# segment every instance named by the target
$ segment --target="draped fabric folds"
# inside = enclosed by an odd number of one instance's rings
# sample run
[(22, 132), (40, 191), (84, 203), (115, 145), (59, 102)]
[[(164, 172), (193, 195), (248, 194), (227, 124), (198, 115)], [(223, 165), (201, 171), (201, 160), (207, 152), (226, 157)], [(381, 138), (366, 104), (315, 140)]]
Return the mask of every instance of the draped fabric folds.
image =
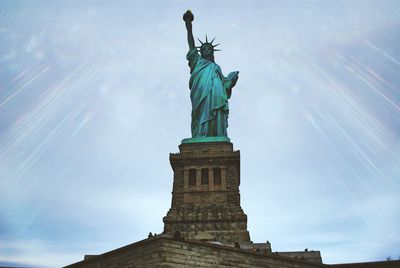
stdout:
[(219, 136), (227, 137), (228, 117), (229, 110), (228, 101), (231, 91), (229, 79), (223, 76), (220, 66), (212, 61), (204, 59), (198, 54), (196, 48), (191, 48), (187, 55), (191, 74), (189, 83), (189, 87), (191, 91), (190, 95), (192, 104), (192, 122), (191, 124), (192, 138), (202, 137)]

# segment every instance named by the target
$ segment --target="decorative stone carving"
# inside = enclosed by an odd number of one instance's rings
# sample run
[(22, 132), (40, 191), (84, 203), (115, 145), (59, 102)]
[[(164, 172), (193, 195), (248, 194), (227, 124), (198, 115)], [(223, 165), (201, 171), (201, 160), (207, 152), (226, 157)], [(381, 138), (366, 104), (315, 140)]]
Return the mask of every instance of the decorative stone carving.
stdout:
[[(164, 233), (172, 233), (178, 225), (184, 239), (196, 239), (201, 236), (203, 241), (208, 237), (209, 240), (217, 241), (227, 244), (233, 244), (236, 242), (242, 244), (247, 244), (251, 242), (247, 228), (247, 217), (240, 206), (240, 195), (239, 191), (240, 179), (240, 151), (233, 151), (233, 145), (229, 142), (211, 142), (209, 143), (194, 143), (182, 144), (179, 146), (180, 152), (175, 154), (170, 154), (170, 160), (172, 168), (174, 172), (174, 177), (171, 207), (164, 219)], [(214, 188), (213, 181), (213, 175), (212, 170), (215, 168), (221, 168), (221, 184)], [(209, 176), (209, 183), (207, 186), (201, 185), (201, 169), (206, 168), (210, 171)], [(188, 187), (189, 183), (189, 169), (196, 169), (196, 185), (193, 187)], [(199, 231), (208, 233), (208, 235), (197, 236)]]

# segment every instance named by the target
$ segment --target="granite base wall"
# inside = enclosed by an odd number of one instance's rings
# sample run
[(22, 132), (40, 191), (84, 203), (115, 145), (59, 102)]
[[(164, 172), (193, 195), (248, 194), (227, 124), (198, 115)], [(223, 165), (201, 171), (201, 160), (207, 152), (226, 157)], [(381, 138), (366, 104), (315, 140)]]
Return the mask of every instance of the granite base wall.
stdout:
[(151, 267), (178, 267), (232, 267), (253, 268), (257, 267), (280, 268), (296, 268), (327, 267), (326, 265), (313, 263), (270, 254), (251, 252), (244, 250), (202, 242), (192, 242), (179, 241), (163, 237), (157, 237), (146, 239), (119, 249), (114, 250), (68, 266), (70, 268), (128, 268)]

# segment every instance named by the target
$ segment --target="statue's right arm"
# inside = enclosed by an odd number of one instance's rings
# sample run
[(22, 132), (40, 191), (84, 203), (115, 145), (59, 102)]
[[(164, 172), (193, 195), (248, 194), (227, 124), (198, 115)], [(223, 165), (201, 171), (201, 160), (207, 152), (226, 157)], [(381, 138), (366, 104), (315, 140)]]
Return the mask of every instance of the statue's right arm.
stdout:
[(190, 49), (195, 48), (195, 44), (193, 35), (192, 30), (192, 23), (190, 21), (186, 21), (185, 24), (186, 24), (187, 34), (188, 44)]

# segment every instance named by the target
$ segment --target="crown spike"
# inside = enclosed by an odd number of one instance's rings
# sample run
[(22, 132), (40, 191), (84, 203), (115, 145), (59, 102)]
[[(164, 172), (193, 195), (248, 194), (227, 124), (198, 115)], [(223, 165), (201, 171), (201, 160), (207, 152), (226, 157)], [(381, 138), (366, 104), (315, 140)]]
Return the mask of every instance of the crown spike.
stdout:
[(211, 44), (212, 44), (216, 37), (214, 37), (210, 43)]
[(212, 49), (215, 51), (222, 51), (219, 49)]
[(208, 39), (206, 34), (206, 43), (208, 43)]
[(212, 46), (214, 47), (216, 47), (221, 44), (219, 43), (215, 45)]
[(203, 45), (203, 42), (198, 38), (197, 37), (198, 41), (202, 44), (200, 45)]

